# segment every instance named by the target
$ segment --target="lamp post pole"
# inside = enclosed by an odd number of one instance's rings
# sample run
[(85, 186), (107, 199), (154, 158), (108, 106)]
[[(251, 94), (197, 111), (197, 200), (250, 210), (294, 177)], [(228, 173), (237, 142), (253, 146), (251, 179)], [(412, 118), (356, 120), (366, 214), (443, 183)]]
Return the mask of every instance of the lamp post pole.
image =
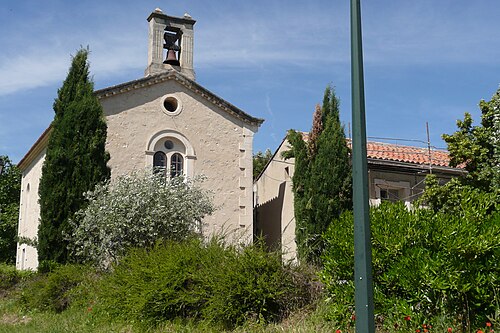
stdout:
[(353, 185), (354, 231), (354, 261), (355, 295), (356, 333), (374, 333), (374, 314), (371, 257), (371, 237), (369, 215), (367, 158), (366, 139), (366, 129), (364, 95), (364, 83), (361, 24), (360, 0), (351, 0), (351, 59), (352, 105), (352, 127), (353, 132), (352, 143)]

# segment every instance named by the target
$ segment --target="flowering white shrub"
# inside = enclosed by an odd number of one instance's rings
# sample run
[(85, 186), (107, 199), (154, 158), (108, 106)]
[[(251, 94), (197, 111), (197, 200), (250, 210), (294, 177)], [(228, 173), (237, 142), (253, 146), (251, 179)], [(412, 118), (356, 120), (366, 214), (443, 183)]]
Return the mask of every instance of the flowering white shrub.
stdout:
[(104, 267), (108, 266), (112, 262), (116, 262), (131, 247), (150, 247), (159, 239), (181, 240), (200, 232), (203, 217), (212, 213), (214, 209), (209, 192), (199, 187), (200, 179), (187, 180), (179, 176), (169, 180), (159, 174), (155, 175), (150, 172), (143, 172), (119, 177), (113, 181), (97, 185), (94, 191), (84, 194), (88, 202), (88, 206), (76, 213), (75, 218), (71, 221), (73, 233), (69, 235), (71, 253), (78, 261), (91, 262)]

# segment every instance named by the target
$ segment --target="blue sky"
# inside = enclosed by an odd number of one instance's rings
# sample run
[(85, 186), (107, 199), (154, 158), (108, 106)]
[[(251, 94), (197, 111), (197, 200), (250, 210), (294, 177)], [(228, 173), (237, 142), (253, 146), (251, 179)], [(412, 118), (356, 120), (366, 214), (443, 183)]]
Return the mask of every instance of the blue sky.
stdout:
[[(349, 0), (311, 1), (148, 1), (38, 1), (2, 0), (0, 12), (0, 155), (8, 154), (15, 163), (20, 160), (53, 118), (52, 103), (70, 65), (71, 56), (81, 45), (90, 47), (91, 70), (97, 89), (142, 77), (147, 62), (147, 16), (158, 6), (168, 15), (181, 16), (187, 11), (195, 20), (195, 67), (198, 83), (252, 115), (266, 120), (255, 137), (254, 150), (275, 149), (289, 128), (309, 131), (315, 105), (320, 102), (326, 85), (331, 82), (341, 100), (341, 117), (347, 128), (351, 116), (350, 89)], [(429, 122), (432, 145), (446, 147), (439, 135), (455, 131), (457, 121), (467, 111), (472, 113), (475, 120), (479, 121), (478, 103), (482, 99), (488, 100), (500, 86), (500, 2), (496, 0), (465, 1), (461, 0), (362, 0), (362, 8), (367, 132), (368, 136), (426, 140), (425, 122)]]

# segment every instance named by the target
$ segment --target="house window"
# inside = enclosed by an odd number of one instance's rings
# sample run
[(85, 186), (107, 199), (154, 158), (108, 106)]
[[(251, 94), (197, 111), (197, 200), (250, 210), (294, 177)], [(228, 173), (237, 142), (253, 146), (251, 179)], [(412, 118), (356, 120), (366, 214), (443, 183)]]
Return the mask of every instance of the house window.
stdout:
[(411, 200), (410, 193), (410, 183), (405, 181), (394, 181), (383, 179), (374, 179), (374, 183), (375, 197), (370, 199), (370, 203), (373, 205), (377, 205), (384, 201), (396, 202), (401, 201), (409, 204)]
[(171, 156), (170, 163), (170, 174), (171, 178), (179, 176), (183, 174), (183, 168), (184, 160), (181, 154), (179, 153), (175, 153)]
[(165, 153), (161, 151), (159, 151), (154, 154), (153, 161), (153, 169), (155, 173), (161, 173), (165, 174), (165, 172), (167, 164), (166, 165), (167, 158)]
[(384, 201), (386, 201), (395, 202), (400, 200), (400, 194), (398, 189), (392, 189), (389, 188), (385, 189), (380, 189), (380, 199)]

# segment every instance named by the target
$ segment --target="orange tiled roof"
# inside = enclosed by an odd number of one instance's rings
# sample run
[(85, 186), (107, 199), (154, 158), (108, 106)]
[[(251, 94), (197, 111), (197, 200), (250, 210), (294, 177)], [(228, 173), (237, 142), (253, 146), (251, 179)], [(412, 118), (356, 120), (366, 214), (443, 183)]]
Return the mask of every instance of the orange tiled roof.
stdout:
[(392, 144), (367, 141), (367, 158), (409, 163), (421, 165), (430, 165), (448, 167), (450, 159), (447, 151), (431, 149), (430, 153), (428, 148), (424, 148), (409, 146), (404, 146)]
[[(450, 159), (447, 151), (431, 149), (430, 154), (428, 148), (424, 148), (377, 142), (369, 141), (367, 143), (367, 158), (376, 159), (388, 161), (392, 161), (408, 163), (419, 165), (428, 165), (448, 167)], [(308, 141), (309, 137), (308, 133), (302, 131), (302, 134), (304, 141)], [(346, 139), (349, 147), (351, 147), (351, 139)]]

